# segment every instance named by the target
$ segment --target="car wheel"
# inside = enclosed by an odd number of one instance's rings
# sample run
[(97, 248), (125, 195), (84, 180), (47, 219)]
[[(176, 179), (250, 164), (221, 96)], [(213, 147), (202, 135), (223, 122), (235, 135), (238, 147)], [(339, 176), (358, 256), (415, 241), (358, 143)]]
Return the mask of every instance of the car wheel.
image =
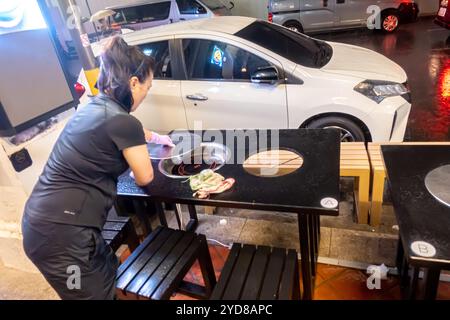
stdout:
[(386, 33), (391, 33), (397, 30), (398, 27), (400, 23), (400, 19), (398, 13), (397, 13), (393, 11), (387, 11), (382, 14), (381, 25), (382, 30)]
[(331, 117), (327, 117), (316, 119), (310, 122), (306, 127), (312, 129), (338, 129), (341, 134), (341, 142), (365, 142), (365, 136), (363, 130), (356, 124), (352, 121), (346, 118), (342, 117), (337, 117), (333, 116)]
[(293, 21), (287, 21), (283, 26), (295, 32), (302, 33), (303, 33), (303, 28), (299, 22)]

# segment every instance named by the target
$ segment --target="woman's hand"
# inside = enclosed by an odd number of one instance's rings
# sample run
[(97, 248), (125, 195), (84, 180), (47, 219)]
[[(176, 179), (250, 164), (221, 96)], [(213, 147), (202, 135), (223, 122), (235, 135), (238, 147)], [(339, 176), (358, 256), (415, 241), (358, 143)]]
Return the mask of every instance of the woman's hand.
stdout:
[(146, 129), (144, 129), (145, 138), (147, 142), (153, 143), (161, 145), (165, 145), (171, 147), (175, 147), (174, 143), (168, 135), (160, 135), (154, 132), (152, 132)]
[(143, 131), (144, 129), (144, 133), (146, 142), (150, 142), (152, 137), (152, 132), (149, 130), (144, 128)]

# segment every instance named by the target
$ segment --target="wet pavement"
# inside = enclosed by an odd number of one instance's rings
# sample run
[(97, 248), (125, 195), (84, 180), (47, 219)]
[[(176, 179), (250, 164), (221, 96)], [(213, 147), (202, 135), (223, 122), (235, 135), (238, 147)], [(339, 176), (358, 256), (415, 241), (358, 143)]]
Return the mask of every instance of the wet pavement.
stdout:
[(405, 139), (409, 141), (450, 141), (450, 31), (435, 25), (431, 17), (421, 18), (418, 22), (402, 25), (396, 33), (387, 35), (365, 29), (328, 34), (314, 35), (314, 37), (326, 40), (351, 44), (365, 47), (383, 54), (397, 63), (404, 68), (408, 76), (413, 100), (413, 104)]

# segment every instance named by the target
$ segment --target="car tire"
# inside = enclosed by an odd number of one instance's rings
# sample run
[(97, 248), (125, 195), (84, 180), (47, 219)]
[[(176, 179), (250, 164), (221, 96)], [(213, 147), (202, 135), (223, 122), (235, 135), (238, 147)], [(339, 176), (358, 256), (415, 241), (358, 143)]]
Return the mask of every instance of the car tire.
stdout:
[(391, 33), (395, 32), (398, 28), (400, 24), (400, 18), (398, 13), (394, 10), (387, 10), (382, 12), (381, 17), (381, 30), (385, 33)]
[(283, 26), (291, 30), (299, 33), (303, 33), (304, 31), (302, 26), (299, 22), (295, 21), (289, 21), (285, 23), (284, 22)]
[(314, 129), (326, 129), (331, 128), (340, 130), (341, 134), (341, 142), (366, 142), (366, 139), (363, 130), (354, 122), (344, 117), (332, 116), (327, 117), (319, 118), (312, 121), (307, 124), (305, 128)]

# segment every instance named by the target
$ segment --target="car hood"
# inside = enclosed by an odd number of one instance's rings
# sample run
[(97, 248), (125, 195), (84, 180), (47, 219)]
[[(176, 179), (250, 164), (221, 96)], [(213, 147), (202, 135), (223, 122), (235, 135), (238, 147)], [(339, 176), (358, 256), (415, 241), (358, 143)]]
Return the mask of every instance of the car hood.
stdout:
[(404, 70), (396, 63), (384, 56), (371, 50), (356, 46), (338, 43), (326, 42), (333, 47), (333, 55), (331, 59), (321, 70), (325, 72), (353, 76), (358, 77), (364, 80), (379, 80), (390, 81), (399, 83), (403, 83), (407, 81), (407, 76)]

